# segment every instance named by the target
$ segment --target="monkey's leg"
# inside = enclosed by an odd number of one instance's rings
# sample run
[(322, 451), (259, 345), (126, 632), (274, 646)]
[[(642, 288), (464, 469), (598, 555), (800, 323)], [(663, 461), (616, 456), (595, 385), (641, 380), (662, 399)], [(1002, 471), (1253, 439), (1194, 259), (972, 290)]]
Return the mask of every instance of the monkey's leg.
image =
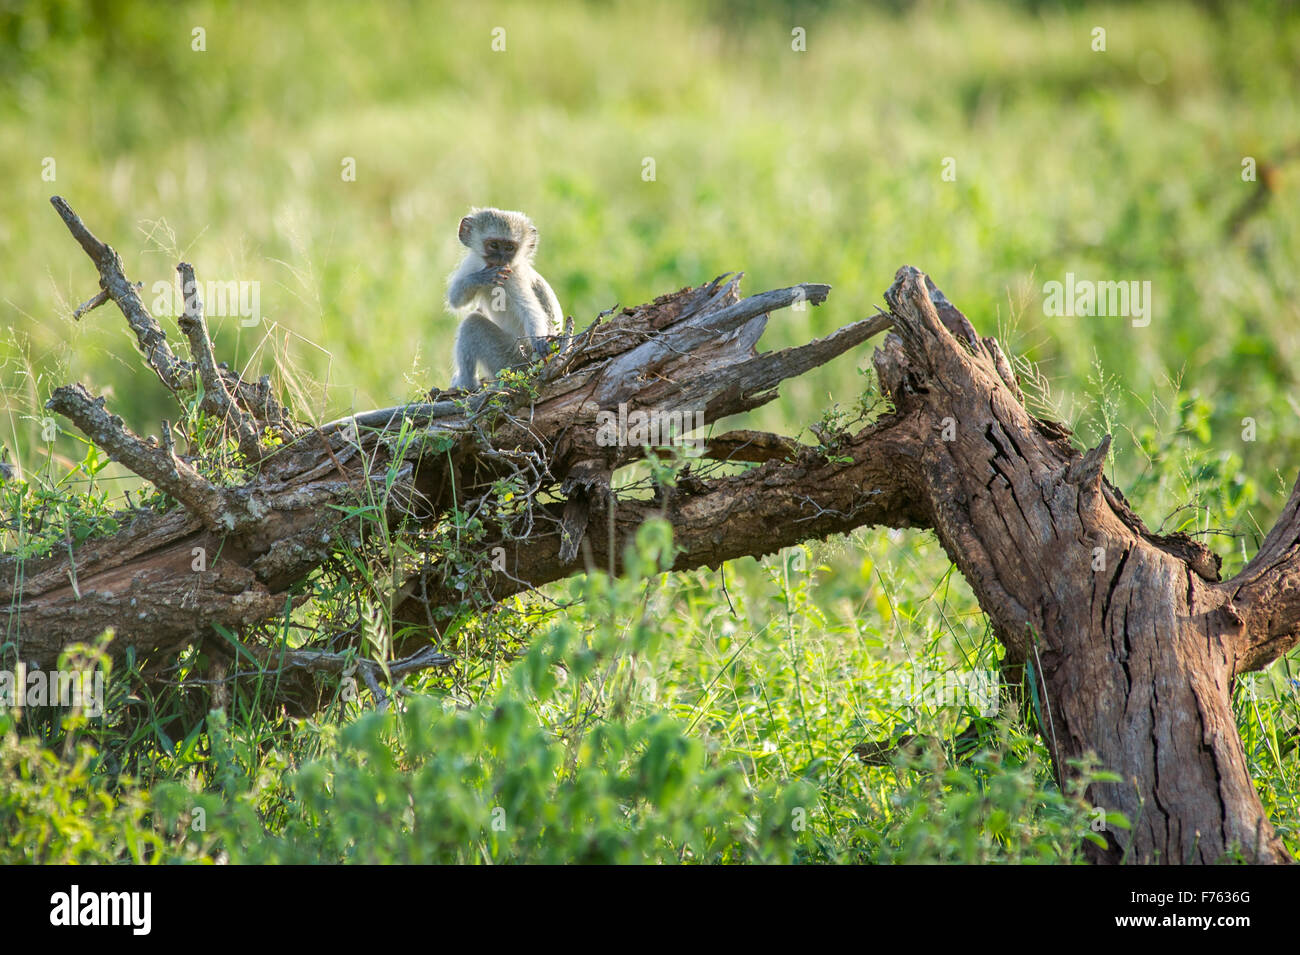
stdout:
[(477, 388), (476, 371), (480, 362), (486, 366), (490, 374), (494, 376), (503, 368), (517, 366), (523, 362), (524, 357), (515, 338), (507, 333), (480, 312), (474, 312), (463, 320), (458, 329), (455, 346), (455, 372), (451, 387), (472, 391)]

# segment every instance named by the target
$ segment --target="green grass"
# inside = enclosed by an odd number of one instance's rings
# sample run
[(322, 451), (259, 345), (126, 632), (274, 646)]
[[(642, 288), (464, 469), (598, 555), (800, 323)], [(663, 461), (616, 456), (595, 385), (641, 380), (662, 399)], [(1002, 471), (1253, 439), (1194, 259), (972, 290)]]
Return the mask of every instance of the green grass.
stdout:
[[(129, 5), (73, 2), (0, 6), (0, 441), (47, 498), (4, 506), (73, 510), (86, 533), (101, 531), (129, 478), (67, 432), (45, 442), (41, 406), (53, 385), (81, 380), (143, 434), (176, 412), (139, 359), (121, 316), (108, 306), (74, 323), (70, 309), (96, 291), (95, 272), (46, 201), (62, 194), (150, 290), (184, 256), (204, 279), (260, 282), (263, 325), (212, 317), (219, 359), (272, 376), (302, 416), (317, 419), (405, 400), (451, 377), (442, 283), (457, 261), (456, 222), (471, 204), (524, 208), (541, 227), (539, 266), (581, 328), (599, 311), (743, 268), (749, 292), (811, 280), (835, 286), (823, 308), (773, 315), (763, 347), (795, 345), (867, 315), (901, 263), (923, 267), (976, 324), (1039, 372), (1027, 391), (1091, 443), (1113, 431), (1112, 475), (1151, 526), (1202, 532), (1233, 572), (1272, 522), (1300, 464), (1298, 302), (1300, 17), (1261, 5), (944, 4), (867, 10), (852, 4), (495, 4)], [(996, 646), (969, 591), (929, 535), (864, 532), (777, 559), (736, 561), (719, 574), (683, 574), (606, 591), (590, 581), (548, 588), (550, 597), (582, 599), (563, 615), (566, 654), (590, 646), (604, 667), (544, 693), (496, 656), (414, 685), (450, 712), (439, 742), (339, 702), (315, 721), (272, 720), (251, 706), (191, 745), (167, 735), (168, 701), (122, 697), (129, 719), (48, 734), (93, 743), (85, 762), (52, 763), (0, 793), (7, 859), (38, 843), (48, 857), (129, 858), (122, 834), (150, 829), (142, 807), (156, 797), (165, 816), (207, 799), (209, 834), (150, 841), (165, 858), (358, 857), (364, 831), (411, 831), (411, 819), (367, 817), (365, 805), (417, 791), (447, 803), (446, 816), (417, 820), (462, 838), (376, 845), (374, 858), (627, 859), (1074, 861), (1087, 808), (1055, 789), (1040, 741), (1007, 713), (994, 723), (981, 761), (947, 770), (866, 768), (847, 756), (853, 744), (905, 731), (952, 732), (972, 714), (952, 707), (906, 706), (891, 689), (900, 674), (990, 667)], [(1295, 654), (1236, 696), (1251, 771), (1288, 846), (1300, 854)], [(730, 423), (794, 433), (858, 395), (869, 346), (783, 386), (780, 400)], [(1066, 276), (1151, 281), (1156, 313), (1146, 329), (1120, 319), (1045, 316), (1042, 284)], [(464, 636), (509, 649), (556, 647), (550, 622), (491, 618)], [(1243, 156), (1275, 168), (1270, 201), (1234, 233), (1230, 221), (1258, 186), (1240, 179)], [(638, 731), (684, 761), (699, 802), (647, 767)], [(509, 840), (493, 833), (490, 810), (520, 763), (541, 774), (522, 784)], [(653, 602), (657, 638), (632, 650), (617, 637), (640, 619), (641, 600)], [(572, 789), (576, 836), (543, 810)], [(491, 744), (493, 714), (505, 706), (517, 748)], [(102, 813), (81, 813), (71, 794), (116, 793)], [(772, 813), (805, 809), (807, 828), (772, 830)], [(349, 772), (389, 755), (396, 776)], [(95, 830), (60, 843), (57, 820)], [(791, 51), (791, 27), (807, 29), (807, 53)], [(505, 27), (507, 51), (491, 51), (491, 29)], [(1090, 49), (1095, 26), (1107, 29), (1107, 52)], [(206, 29), (206, 52), (191, 50), (193, 28)], [(32, 836), (48, 798), (54, 823)], [(356, 182), (340, 177), (344, 157), (356, 159)], [(42, 759), (12, 744), (7, 759)]]

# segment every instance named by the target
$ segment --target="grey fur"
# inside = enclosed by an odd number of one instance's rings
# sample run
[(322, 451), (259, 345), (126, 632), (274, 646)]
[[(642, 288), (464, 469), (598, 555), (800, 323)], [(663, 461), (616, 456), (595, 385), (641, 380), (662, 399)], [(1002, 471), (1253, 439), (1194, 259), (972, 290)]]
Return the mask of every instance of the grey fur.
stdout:
[[(560, 333), (562, 309), (550, 285), (531, 266), (538, 242), (538, 232), (524, 213), (490, 209), (474, 209), (462, 224), (461, 235), (468, 252), (449, 280), (447, 303), (451, 309), (465, 316), (458, 329), (454, 351), (455, 365), (452, 387), (473, 390), (477, 387), (476, 371), (481, 363), (494, 376), (504, 367), (515, 367), (528, 361), (521, 344), (527, 342), (538, 356), (546, 354), (546, 337)], [(504, 239), (517, 243), (513, 259), (504, 268), (487, 264), (484, 245), (491, 239)]]

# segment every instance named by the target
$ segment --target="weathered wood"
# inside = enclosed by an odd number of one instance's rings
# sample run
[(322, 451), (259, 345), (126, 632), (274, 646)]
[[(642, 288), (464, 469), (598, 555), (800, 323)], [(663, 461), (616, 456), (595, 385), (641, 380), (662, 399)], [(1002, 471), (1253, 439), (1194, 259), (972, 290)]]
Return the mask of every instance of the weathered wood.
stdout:
[[(288, 591), (342, 546), (360, 547), (363, 529), (340, 512), (373, 496), (388, 503), (387, 521), (428, 527), (529, 455), (552, 493), (586, 472), (591, 486), (644, 453), (639, 445), (598, 443), (597, 412), (625, 404), (633, 411), (697, 409), (704, 424), (770, 400), (777, 381), (851, 348), (870, 328), (859, 327), (790, 353), (758, 357), (753, 347), (771, 309), (802, 301), (823, 302), (827, 286), (803, 285), (740, 299), (737, 277), (723, 277), (697, 289), (685, 289), (596, 324), (570, 340), (543, 370), (535, 398), (492, 392), (353, 416), (316, 429), (291, 429), (283, 413), (271, 416), (288, 444), (262, 458), (254, 478), (237, 487), (216, 487), (170, 449), (140, 440), (80, 385), (57, 389), (50, 408), (64, 414), (114, 459), (181, 501), (187, 515), (139, 512), (116, 539), (88, 541), (74, 551), (19, 565), (13, 558), (0, 558), (0, 587), (8, 627), (25, 659), (49, 665), (65, 645), (115, 629), (114, 653), (176, 646), (211, 632), (214, 624), (240, 631), (285, 613)], [(95, 262), (112, 298), (136, 332), (149, 365), (176, 391), (213, 376), (210, 345), (192, 343), (196, 365), (178, 360), (123, 272), (120, 258), (90, 232), (61, 199), (54, 205)], [(243, 382), (222, 379), (212, 410), (238, 434), (257, 415), (258, 405), (239, 398)], [(398, 453), (390, 440), (406, 419), (422, 429), (424, 439), (450, 438), (451, 452), (424, 454), (425, 441)], [(207, 337), (196, 303), (187, 295), (184, 328), (191, 337)], [(565, 549), (571, 573), (581, 533)], [(182, 265), (182, 277), (192, 289), (193, 271)]]
[[(172, 451), (137, 439), (80, 385), (58, 389), (51, 402), (109, 454), (183, 503), (169, 513), (139, 512), (118, 534), (36, 562), (0, 556), (0, 613), (23, 658), (49, 665), (67, 644), (115, 628), (114, 652), (157, 653), (200, 639), (216, 624), (244, 634), (286, 612), (291, 588), (342, 547), (364, 546), (364, 527), (344, 512), (364, 500), (384, 501), (383, 519), (404, 534), (435, 526), (455, 510), (482, 508), (494, 480), (521, 475), (529, 502), (522, 527), (488, 524), (480, 549), (504, 548), (508, 560), (473, 584), (480, 606), (589, 568), (619, 569), (623, 548), (646, 518), (660, 515), (673, 525), (677, 570), (708, 566), (867, 525), (931, 528), (970, 584), (1006, 651), (1005, 670), (1030, 674), (1045, 704), (1044, 736), (1062, 780), (1074, 759), (1093, 753), (1123, 781), (1092, 785), (1093, 804), (1128, 815), (1134, 830), (1110, 833), (1097, 861), (1177, 862), (1288, 861), (1249, 778), (1229, 702), (1233, 678), (1274, 660), (1300, 640), (1300, 484), (1258, 554), (1233, 581), (1219, 581), (1219, 559), (1189, 536), (1152, 534), (1101, 472), (1110, 439), (1082, 454), (1062, 425), (1030, 416), (1006, 357), (921, 272), (904, 266), (885, 296), (890, 309), (802, 346), (760, 355), (755, 347), (773, 309), (826, 298), (827, 286), (801, 285), (740, 299), (736, 275), (601, 317), (580, 335), (565, 334), (528, 389), (432, 394), (429, 402), (358, 414), (312, 429), (294, 425), (265, 390), (223, 375), (219, 417), (238, 433), (253, 422), (277, 429), (287, 443), (272, 454), (255, 454), (256, 472), (244, 485), (218, 488)], [(821, 436), (835, 451), (760, 432), (727, 432), (703, 443), (706, 458), (759, 465), (729, 476), (703, 478), (687, 468), (651, 498), (614, 495), (609, 478), (658, 441), (605, 440), (601, 416), (683, 410), (705, 425), (772, 400), (779, 384), (892, 327), (873, 360), (892, 409), (853, 435)], [(185, 316), (198, 368), (175, 357), (123, 275), (120, 260), (59, 201), (54, 204), (100, 270), (103, 287), (134, 327), (149, 366), (175, 391), (214, 379), (200, 315)], [(412, 576), (393, 595), (393, 619), (425, 628), (400, 646), (399, 672), (448, 662), (427, 641), (466, 600), (467, 582), (441, 563)], [(304, 672), (340, 673), (347, 657), (304, 649), (277, 659)], [(271, 663), (268, 646), (247, 644), (251, 657)], [(199, 571), (192, 556), (201, 551), (211, 557)], [(379, 696), (374, 670), (361, 672)]]
[(189, 341), (196, 369), (203, 386), (201, 409), (220, 419), (226, 427), (236, 433), (240, 449), (247, 460), (255, 462), (261, 458), (261, 449), (253, 416), (238, 406), (217, 363), (203, 313), (203, 306), (193, 268), (189, 263), (181, 262), (176, 266), (182, 282), (184, 306), (178, 325)]
[[(173, 352), (161, 327), (145, 306), (138, 293), (138, 286), (127, 278), (121, 258), (113, 248), (100, 240), (90, 231), (62, 197), (54, 196), (50, 201), (72, 234), (95, 265), (100, 277), (100, 291), (73, 313), (76, 319), (110, 299), (118, 306), (135, 336), (148, 365), (173, 394), (192, 393), (195, 387), (195, 364), (181, 360)], [(219, 371), (231, 397), (258, 421), (282, 439), (287, 438), (292, 430), (288, 412), (271, 396), (269, 381), (247, 382), (224, 368)], [(186, 294), (186, 305), (190, 306), (190, 296)]]
[[(877, 353), (876, 366), (900, 413), (955, 425), (949, 441), (933, 431), (921, 454), (917, 493), (945, 550), (963, 572), (998, 631), (1016, 641), (1044, 684), (1048, 723), (1044, 735), (1058, 769), (1091, 753), (1123, 781), (1094, 784), (1089, 794), (1094, 805), (1123, 812), (1135, 826), (1126, 837), (1113, 833), (1099, 859), (1176, 863), (1221, 861), (1235, 851), (1251, 861), (1288, 861), (1252, 785), (1230, 706), (1231, 681), (1249, 660), (1243, 614), (1232, 607), (1232, 588), (1217, 582), (1217, 566), (1205, 549), (1185, 536), (1162, 537), (1149, 532), (1101, 475), (1106, 443), (1082, 457), (1054, 431), (1040, 427), (1001, 379), (993, 353), (960, 349), (940, 318), (920, 272), (904, 268), (887, 294), (897, 331)], [(1270, 561), (1288, 559), (1284, 532)], [(1294, 629), (1294, 615), (1278, 629)]]

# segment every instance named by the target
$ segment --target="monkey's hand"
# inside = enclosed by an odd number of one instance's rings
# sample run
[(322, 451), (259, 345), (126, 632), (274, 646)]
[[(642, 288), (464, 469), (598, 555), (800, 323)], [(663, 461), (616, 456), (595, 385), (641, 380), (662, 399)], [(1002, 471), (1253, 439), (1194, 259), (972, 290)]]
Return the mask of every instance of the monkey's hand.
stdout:
[(478, 288), (485, 287), (502, 286), (509, 277), (511, 270), (507, 267), (489, 265), (473, 273), (470, 277), (472, 287)]

